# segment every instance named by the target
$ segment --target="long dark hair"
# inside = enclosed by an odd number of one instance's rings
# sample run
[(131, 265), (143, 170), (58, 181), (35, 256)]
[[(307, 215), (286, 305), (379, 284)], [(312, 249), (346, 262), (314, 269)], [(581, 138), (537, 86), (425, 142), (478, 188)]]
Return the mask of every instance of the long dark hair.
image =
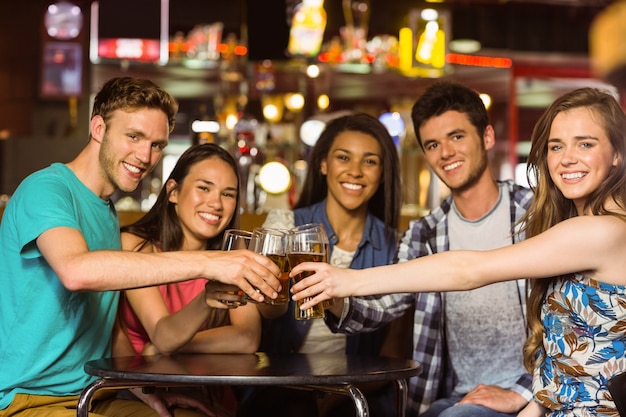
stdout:
[[(175, 251), (181, 248), (183, 241), (183, 232), (180, 224), (180, 220), (176, 212), (175, 205), (169, 201), (169, 196), (176, 188), (180, 187), (194, 165), (207, 159), (216, 158), (223, 160), (231, 166), (237, 178), (237, 186), (239, 190), (240, 182), (238, 167), (234, 159), (230, 153), (218, 145), (210, 143), (191, 146), (181, 155), (168, 178), (175, 181), (176, 185), (168, 191), (164, 184), (152, 208), (139, 220), (133, 224), (121, 228), (121, 231), (131, 233), (145, 239), (141, 247), (149, 243), (160, 246), (162, 251)], [(206, 249), (220, 249), (223, 237), (224, 231), (207, 241)], [(239, 220), (239, 198), (237, 198), (234, 215), (225, 229), (236, 228)]]
[(402, 199), (400, 168), (399, 158), (396, 146), (386, 127), (376, 117), (363, 113), (357, 113), (336, 118), (330, 121), (321, 134), (310, 155), (308, 168), (302, 191), (294, 208), (306, 207), (324, 200), (327, 196), (328, 191), (326, 177), (321, 172), (321, 163), (327, 156), (332, 145), (339, 134), (346, 131), (355, 131), (367, 134), (375, 138), (380, 144), (382, 151), (382, 179), (375, 194), (368, 202), (368, 210), (374, 215), (384, 222), (386, 228), (393, 230), (397, 229), (399, 222)]

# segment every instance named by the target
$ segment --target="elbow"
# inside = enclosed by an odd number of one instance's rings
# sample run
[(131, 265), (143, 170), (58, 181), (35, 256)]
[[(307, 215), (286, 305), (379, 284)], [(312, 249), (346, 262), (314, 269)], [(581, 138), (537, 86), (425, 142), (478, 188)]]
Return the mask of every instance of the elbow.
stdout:
[(101, 291), (105, 290), (102, 285), (102, 280), (97, 277), (93, 277), (93, 274), (83, 268), (80, 262), (69, 262), (59, 267), (58, 265), (54, 267), (54, 271), (62, 285), (69, 291), (75, 292), (84, 291)]
[(178, 346), (170, 346), (167, 344), (160, 344), (154, 343), (154, 347), (158, 353), (164, 356), (170, 356), (176, 353), (180, 347)]
[(259, 348), (260, 344), (260, 338), (256, 340), (250, 340), (244, 347), (242, 351), (242, 353), (251, 354), (257, 352)]
[(69, 291), (74, 292), (85, 291), (90, 290), (83, 279), (80, 279), (79, 274), (71, 273), (61, 271), (63, 272), (57, 272), (58, 279), (59, 279), (64, 287)]
[(164, 350), (166, 349), (161, 350), (157, 349), (161, 355), (166, 356), (170, 356), (177, 352), (174, 350)]
[(242, 349), (241, 353), (246, 354), (253, 354), (257, 352), (258, 350), (259, 345), (258, 344), (254, 345), (255, 344), (249, 344), (246, 348)]
[(158, 325), (155, 333), (149, 335), (151, 341), (145, 346), (147, 347), (151, 346), (151, 350), (147, 352), (145, 348), (143, 354), (152, 354), (157, 353), (166, 356), (172, 355), (178, 352), (190, 340), (183, 340), (179, 339), (165, 329), (160, 329)]
[(242, 342), (240, 348), (240, 353), (251, 354), (257, 352), (260, 345), (261, 337), (260, 332), (252, 331), (248, 331), (242, 338)]

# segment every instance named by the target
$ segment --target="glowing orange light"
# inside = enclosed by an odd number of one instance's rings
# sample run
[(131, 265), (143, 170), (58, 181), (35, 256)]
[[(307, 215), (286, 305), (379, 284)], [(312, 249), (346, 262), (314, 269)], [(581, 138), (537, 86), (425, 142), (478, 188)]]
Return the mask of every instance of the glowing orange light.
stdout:
[(473, 66), (489, 67), (502, 68), (509, 68), (512, 66), (512, 62), (511, 58), (499, 57), (477, 56), (473, 55), (455, 54), (451, 53), (446, 56), (447, 62), (453, 64)]
[(235, 46), (233, 53), (236, 55), (242, 56), (247, 54), (247, 47), (246, 47), (242, 45), (237, 45), (238, 46)]

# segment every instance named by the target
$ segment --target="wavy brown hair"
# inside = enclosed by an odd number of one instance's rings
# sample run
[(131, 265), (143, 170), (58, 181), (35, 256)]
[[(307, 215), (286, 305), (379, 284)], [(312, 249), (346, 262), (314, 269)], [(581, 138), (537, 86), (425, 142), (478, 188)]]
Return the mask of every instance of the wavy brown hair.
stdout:
[(109, 121), (114, 111), (119, 110), (132, 110), (145, 108), (162, 110), (166, 115), (168, 119), (170, 133), (173, 131), (175, 123), (175, 117), (178, 110), (178, 103), (174, 97), (150, 80), (127, 77), (119, 77), (111, 79), (105, 83), (95, 97), (91, 117), (98, 115), (102, 117), (105, 123)]
[[(232, 169), (237, 179), (237, 187), (240, 188), (240, 178), (237, 164), (230, 153), (215, 143), (207, 143), (189, 147), (179, 158), (165, 183), (172, 179), (177, 184), (168, 191), (164, 184), (153, 206), (141, 219), (130, 225), (121, 228), (121, 232), (131, 233), (144, 239), (138, 250), (149, 244), (158, 245), (163, 252), (179, 250), (182, 246), (183, 240), (183, 233), (179, 218), (176, 211), (175, 204), (169, 201), (170, 195), (183, 184), (192, 167), (196, 164), (205, 160), (213, 158), (225, 161)], [(206, 249), (220, 249), (224, 231), (238, 226), (239, 198), (237, 198), (234, 214), (227, 226), (221, 233), (207, 241)]]
[[(622, 210), (626, 210), (626, 134), (626, 116), (622, 107), (611, 93), (595, 88), (580, 88), (567, 93), (556, 99), (540, 118), (534, 128), (532, 135), (532, 144), (528, 159), (527, 177), (534, 193), (534, 198), (527, 212), (521, 220), (527, 238), (538, 235), (561, 221), (578, 215), (573, 202), (565, 197), (552, 181), (547, 164), (548, 141), (552, 124), (558, 114), (569, 110), (584, 107), (590, 111), (594, 119), (604, 130), (618, 159), (618, 165), (612, 168), (596, 190), (589, 195), (583, 210), (594, 215), (610, 215), (617, 216), (626, 221), (626, 216), (607, 208), (606, 202), (615, 202)], [(524, 347), (524, 364), (531, 374), (543, 355), (542, 345), (544, 329), (541, 319), (541, 310), (547, 290), (554, 281), (565, 276), (537, 280), (533, 280), (528, 305), (528, 320), (529, 336)]]

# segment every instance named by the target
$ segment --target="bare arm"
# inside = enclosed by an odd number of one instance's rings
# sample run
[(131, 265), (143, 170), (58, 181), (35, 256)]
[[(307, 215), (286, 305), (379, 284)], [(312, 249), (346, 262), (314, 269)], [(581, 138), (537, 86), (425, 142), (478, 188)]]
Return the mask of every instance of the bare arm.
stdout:
[(263, 318), (268, 319), (275, 319), (281, 316), (287, 312), (289, 304), (287, 303), (280, 305), (272, 305), (264, 303), (259, 303), (255, 305)]
[(143, 253), (110, 250), (90, 251), (81, 233), (75, 229), (64, 227), (57, 227), (44, 232), (37, 240), (37, 245), (46, 260), (56, 272), (65, 287), (73, 291), (101, 291), (134, 288), (180, 281), (201, 277), (235, 285), (257, 301), (263, 301), (263, 295), (258, 293), (253, 287), (259, 288), (265, 295), (275, 298), (280, 284), (278, 280), (279, 271), (275, 264), (265, 257), (246, 250), (225, 252), (219, 251), (207, 251), (152, 253)]
[(157, 286), (131, 290), (127, 290), (125, 294), (128, 301), (147, 333), (151, 342), (161, 354), (170, 354), (175, 352), (190, 341), (203, 325), (210, 313), (210, 307), (204, 302), (204, 293), (199, 294), (180, 310), (171, 315)]
[(527, 406), (518, 413), (517, 417), (540, 417), (545, 416), (545, 412), (546, 412), (545, 408), (540, 405), (534, 401), (530, 401)]
[(602, 282), (622, 285), (626, 284), (626, 279), (622, 272), (626, 267), (626, 257), (621, 256), (626, 250), (626, 224), (613, 216), (586, 216), (569, 219), (555, 226), (540, 235), (511, 246), (489, 251), (447, 251), (401, 263), (360, 270), (340, 269), (321, 263), (302, 263), (291, 270), (292, 277), (306, 270), (316, 272), (292, 287), (295, 299), (314, 296), (313, 300), (303, 304), (302, 308), (308, 308), (321, 301), (332, 298), (404, 292), (430, 292), (474, 289), (491, 283), (522, 278), (542, 278), (580, 271), (588, 271), (593, 278)]
[(112, 333), (112, 349), (111, 356), (134, 356), (136, 353), (129, 339), (124, 326), (120, 319), (119, 313), (116, 318), (114, 327)]
[(255, 305), (248, 302), (248, 305), (238, 307), (234, 309), (229, 310), (230, 321), (230, 325), (211, 328), (197, 333), (189, 343), (182, 347), (180, 351), (185, 352), (220, 353), (253, 353), (257, 351), (261, 338), (261, 317)]

